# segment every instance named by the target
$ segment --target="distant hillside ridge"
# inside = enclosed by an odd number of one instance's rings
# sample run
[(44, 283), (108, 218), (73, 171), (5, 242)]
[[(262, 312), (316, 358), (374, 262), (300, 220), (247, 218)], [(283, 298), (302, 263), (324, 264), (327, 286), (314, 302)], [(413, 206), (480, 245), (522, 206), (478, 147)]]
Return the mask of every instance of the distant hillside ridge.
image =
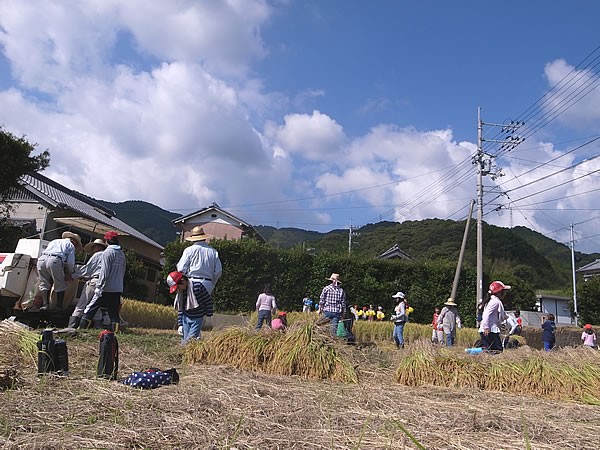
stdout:
[(114, 211), (118, 218), (163, 246), (177, 238), (177, 228), (170, 222), (181, 215), (167, 211), (153, 204), (144, 201), (132, 200), (116, 203), (100, 200), (95, 200), (104, 206)]

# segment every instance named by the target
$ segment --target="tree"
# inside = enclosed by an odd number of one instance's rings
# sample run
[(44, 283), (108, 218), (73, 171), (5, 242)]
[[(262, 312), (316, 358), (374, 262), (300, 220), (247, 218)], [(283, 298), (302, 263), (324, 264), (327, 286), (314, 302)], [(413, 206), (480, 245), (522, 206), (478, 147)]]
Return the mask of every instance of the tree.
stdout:
[(143, 263), (137, 258), (134, 250), (129, 249), (124, 252), (126, 257), (126, 268), (124, 276), (124, 289), (123, 296), (129, 298), (145, 301), (148, 296), (148, 287), (138, 280), (144, 278), (145, 274), (145, 269)]
[(12, 190), (19, 187), (19, 180), (27, 173), (45, 169), (49, 164), (50, 155), (47, 150), (36, 156), (31, 156), (37, 144), (31, 144), (23, 137), (18, 138), (9, 132), (0, 127), (0, 219), (7, 217), (10, 210), (10, 206), (6, 203)]
[(579, 322), (582, 324), (588, 323), (596, 325), (600, 325), (600, 276), (596, 276), (587, 281), (577, 283), (578, 291), (577, 295), (578, 303)]

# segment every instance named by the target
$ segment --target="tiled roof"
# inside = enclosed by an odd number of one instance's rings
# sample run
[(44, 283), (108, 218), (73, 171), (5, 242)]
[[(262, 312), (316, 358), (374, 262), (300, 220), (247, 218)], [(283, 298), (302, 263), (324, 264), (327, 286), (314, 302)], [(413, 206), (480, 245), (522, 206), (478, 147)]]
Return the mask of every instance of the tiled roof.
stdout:
[(584, 272), (596, 270), (600, 270), (600, 259), (596, 259), (595, 261), (584, 266), (576, 270), (576, 272)]
[(123, 232), (162, 250), (162, 246), (116, 217), (115, 213), (89, 197), (67, 188), (38, 173), (31, 173), (26, 175), (22, 179), (22, 185), (25, 190), (54, 206), (72, 210), (95, 221), (108, 226), (113, 229)]

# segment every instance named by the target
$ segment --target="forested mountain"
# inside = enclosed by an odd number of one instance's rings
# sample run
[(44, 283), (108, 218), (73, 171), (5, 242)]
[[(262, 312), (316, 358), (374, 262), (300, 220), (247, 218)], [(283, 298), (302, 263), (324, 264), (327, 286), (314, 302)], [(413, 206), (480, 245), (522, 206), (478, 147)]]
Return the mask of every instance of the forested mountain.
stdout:
[(163, 246), (167, 243), (176, 239), (176, 234), (177, 230), (170, 221), (180, 216), (180, 214), (170, 212), (150, 203), (142, 201), (127, 201), (118, 203), (114, 203), (101, 200), (96, 200), (101, 204), (115, 212), (118, 218), (144, 234)]
[[(503, 228), (483, 223), (484, 245), (484, 271), (488, 277), (509, 279), (514, 276), (529, 283), (534, 289), (567, 289), (571, 282), (571, 257), (569, 247), (525, 227)], [(381, 222), (367, 225), (357, 230), (359, 234), (353, 238), (352, 254), (369, 258), (376, 257), (396, 244), (417, 261), (446, 261), (456, 264), (464, 231), (465, 222), (436, 219), (418, 221), (394, 222)], [(329, 252), (342, 254), (348, 253), (348, 230), (340, 229), (324, 233), (294, 228), (278, 228), (257, 225), (256, 229), (271, 246), (284, 249), (297, 248), (316, 253)], [(119, 218), (163, 245), (176, 239), (176, 229), (170, 221), (180, 216), (143, 201), (129, 201), (118, 203), (98, 201), (107, 207), (115, 211)], [(476, 241), (475, 222), (472, 220), (465, 256), (465, 265), (476, 267)], [(577, 268), (600, 257), (599, 253), (591, 254), (576, 252)]]

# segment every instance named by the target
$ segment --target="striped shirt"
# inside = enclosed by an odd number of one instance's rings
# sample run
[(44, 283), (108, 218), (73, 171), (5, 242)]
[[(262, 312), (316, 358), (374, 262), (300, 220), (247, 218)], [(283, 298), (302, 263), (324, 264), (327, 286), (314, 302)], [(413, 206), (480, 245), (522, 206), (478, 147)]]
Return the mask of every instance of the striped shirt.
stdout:
[(174, 306), (178, 312), (178, 326), (182, 326), (184, 316), (194, 319), (206, 316), (212, 316), (214, 312), (213, 300), (212, 298), (202, 283), (189, 280), (188, 287), (192, 285), (193, 293), (193, 300), (191, 303), (188, 299), (189, 292), (182, 293), (178, 292), (175, 301)]
[(345, 310), (346, 304), (346, 295), (344, 290), (339, 286), (335, 286), (333, 283), (325, 287), (324, 287), (320, 296), (320, 307), (322, 311), (327, 312), (341, 313)]

